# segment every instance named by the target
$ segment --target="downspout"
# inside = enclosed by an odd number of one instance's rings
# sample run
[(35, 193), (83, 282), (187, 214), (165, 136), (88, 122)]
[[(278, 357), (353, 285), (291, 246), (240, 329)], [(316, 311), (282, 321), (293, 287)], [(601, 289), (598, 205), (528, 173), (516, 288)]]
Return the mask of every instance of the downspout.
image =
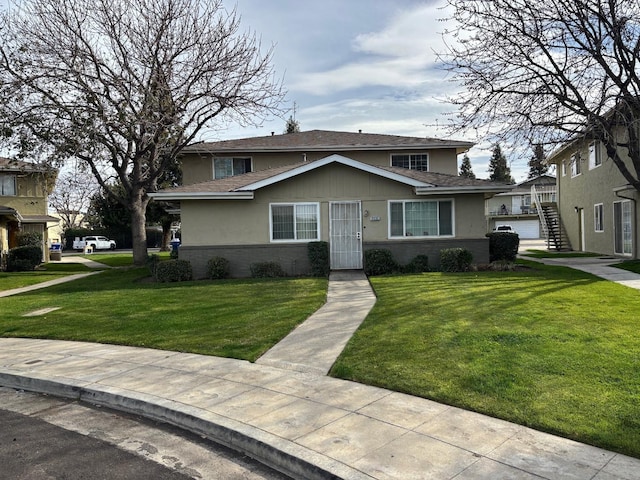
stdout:
[(618, 187), (613, 190), (616, 197), (632, 201), (634, 208), (634, 216), (636, 220), (634, 223), (633, 234), (633, 242), (635, 254), (633, 258), (638, 259), (638, 229), (637, 220), (638, 216), (637, 205), (637, 199), (630, 197), (626, 197), (620, 194), (624, 191), (632, 189), (634, 188), (628, 184), (622, 187)]

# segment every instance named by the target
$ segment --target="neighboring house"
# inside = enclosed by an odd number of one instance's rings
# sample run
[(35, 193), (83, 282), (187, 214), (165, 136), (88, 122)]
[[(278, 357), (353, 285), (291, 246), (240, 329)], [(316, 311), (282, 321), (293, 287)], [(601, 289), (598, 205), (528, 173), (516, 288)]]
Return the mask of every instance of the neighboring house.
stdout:
[(306, 132), (197, 144), (186, 149), (182, 161), (184, 186), (151, 194), (155, 199), (180, 203), (182, 241), (179, 252), (180, 258), (191, 261), (195, 278), (205, 277), (207, 261), (216, 255), (229, 259), (233, 276), (249, 276), (251, 263), (275, 261), (291, 276), (310, 273), (307, 243), (320, 240), (329, 242), (331, 269), (362, 269), (364, 250), (379, 248), (390, 249), (398, 262), (407, 263), (418, 254), (428, 255), (430, 264), (438, 267), (440, 250), (452, 247), (469, 248), (478, 264), (490, 261), (483, 204), (485, 199), (513, 187), (484, 180), (473, 180), (457, 176), (457, 156), (473, 146), (469, 142), (398, 136), (313, 130)]
[(511, 191), (499, 194), (486, 201), (486, 213), (488, 221), (488, 231), (493, 230), (496, 226), (508, 224), (519, 234), (520, 238), (529, 239), (536, 239), (545, 237), (544, 225), (535, 201), (536, 195), (543, 202), (556, 202), (556, 180), (554, 176), (548, 175), (542, 175), (517, 184)]
[[(639, 193), (629, 184), (609, 157), (600, 142), (582, 138), (569, 143), (552, 154), (546, 162), (557, 165), (557, 189), (559, 215), (573, 249), (630, 258), (639, 258), (638, 241), (640, 230), (639, 214), (637, 204)], [(624, 156), (630, 168), (634, 172), (630, 159)]]
[(49, 256), (47, 224), (57, 223), (58, 219), (48, 215), (48, 193), (55, 180), (56, 172), (27, 162), (0, 158), (0, 252), (2, 256), (6, 255), (9, 249), (17, 246), (17, 235), (22, 232), (37, 232), (43, 236), (43, 260), (48, 261)]

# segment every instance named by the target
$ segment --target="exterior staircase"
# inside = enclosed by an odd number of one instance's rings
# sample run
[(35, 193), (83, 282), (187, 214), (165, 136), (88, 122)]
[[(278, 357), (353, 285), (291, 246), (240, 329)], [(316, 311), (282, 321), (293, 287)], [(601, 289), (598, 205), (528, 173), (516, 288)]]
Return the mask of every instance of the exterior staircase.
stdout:
[(547, 240), (547, 247), (549, 250), (564, 251), (568, 251), (572, 250), (571, 245), (561, 220), (559, 216), (556, 203), (542, 203), (539, 211), (541, 223), (545, 237)]

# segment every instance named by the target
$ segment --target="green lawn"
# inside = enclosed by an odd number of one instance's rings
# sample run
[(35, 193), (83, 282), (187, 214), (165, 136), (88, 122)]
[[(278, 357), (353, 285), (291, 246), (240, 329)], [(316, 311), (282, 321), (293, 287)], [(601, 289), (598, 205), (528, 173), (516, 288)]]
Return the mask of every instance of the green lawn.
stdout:
[(331, 370), (334, 376), (433, 399), (635, 456), (640, 458), (640, 292), (575, 270), (527, 263), (533, 268), (527, 271), (451, 274), (439, 273), (371, 278), (379, 301)]
[(630, 260), (622, 262), (615, 264), (611, 265), (613, 266), (622, 269), (630, 271), (636, 273), (640, 273), (640, 260)]
[[(143, 267), (121, 270), (109, 270), (84, 279), (12, 297), (0, 298), (0, 336), (49, 338), (123, 344), (254, 360), (276, 343), (323, 304), (326, 299), (327, 280), (323, 279), (293, 279), (205, 281), (164, 284), (141, 281), (148, 273)], [(39, 317), (22, 317), (26, 313), (47, 307), (61, 307), (60, 309)]]
[(89, 270), (86, 266), (77, 264), (52, 264), (44, 264), (41, 268), (35, 271), (23, 272), (4, 272), (0, 271), (0, 291), (15, 289), (44, 282), (72, 274), (85, 272)]
[[(80, 255), (84, 258), (113, 267), (124, 267), (133, 265), (133, 257), (131, 253), (96, 253), (92, 254)], [(155, 254), (160, 257), (161, 260), (166, 260), (170, 258), (170, 252), (162, 252)]]

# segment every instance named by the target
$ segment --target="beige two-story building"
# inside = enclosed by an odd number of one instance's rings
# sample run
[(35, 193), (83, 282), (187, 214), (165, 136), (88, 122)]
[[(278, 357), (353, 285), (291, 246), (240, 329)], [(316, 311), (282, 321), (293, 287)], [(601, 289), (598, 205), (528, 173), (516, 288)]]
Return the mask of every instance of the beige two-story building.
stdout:
[(19, 232), (36, 232), (41, 234), (43, 238), (43, 261), (48, 261), (49, 250), (48, 245), (47, 226), (56, 223), (58, 219), (48, 214), (48, 196), (55, 182), (57, 172), (28, 162), (4, 158), (0, 158), (0, 252), (3, 256), (7, 254), (8, 250), (18, 246), (17, 239)]
[(484, 210), (485, 199), (513, 187), (484, 180), (472, 180), (458, 176), (458, 155), (472, 147), (470, 142), (416, 137), (314, 130), (306, 132), (197, 144), (186, 149), (182, 160), (184, 186), (166, 190), (150, 195), (160, 200), (179, 203), (182, 239), (180, 258), (191, 261), (196, 278), (205, 276), (207, 260), (215, 256), (228, 258), (233, 276), (248, 276), (252, 262), (275, 261), (290, 275), (302, 275), (310, 272), (307, 247), (308, 242), (321, 240), (329, 243), (331, 269), (362, 269), (364, 250), (376, 248), (389, 248), (399, 263), (407, 263), (418, 254), (427, 255), (433, 267), (439, 266), (439, 252), (444, 248), (461, 247), (469, 249), (478, 263), (489, 262), (489, 251)]

